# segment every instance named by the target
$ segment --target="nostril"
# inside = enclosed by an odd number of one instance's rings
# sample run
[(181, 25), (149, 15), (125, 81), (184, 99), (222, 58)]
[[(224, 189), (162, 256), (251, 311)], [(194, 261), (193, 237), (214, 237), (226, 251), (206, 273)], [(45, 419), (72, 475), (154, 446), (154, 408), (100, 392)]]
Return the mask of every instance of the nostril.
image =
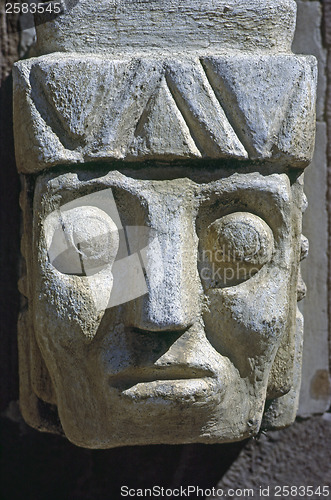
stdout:
[(170, 329), (168, 324), (164, 329), (162, 326), (159, 326), (153, 325), (153, 327), (149, 327), (143, 328), (133, 327), (132, 330), (133, 333), (142, 334), (146, 335), (147, 334), (164, 333), (162, 334), (169, 335), (177, 335), (179, 336), (183, 334), (191, 328), (192, 324), (185, 326), (184, 328), (183, 325), (178, 325), (178, 327), (172, 328)]

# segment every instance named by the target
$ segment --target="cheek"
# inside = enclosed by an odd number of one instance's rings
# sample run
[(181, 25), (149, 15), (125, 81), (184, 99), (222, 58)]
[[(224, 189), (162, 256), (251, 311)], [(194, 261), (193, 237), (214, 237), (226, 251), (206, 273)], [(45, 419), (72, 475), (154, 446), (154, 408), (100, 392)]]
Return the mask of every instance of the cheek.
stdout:
[(106, 270), (96, 275), (89, 277), (66, 276), (56, 271), (52, 270), (41, 274), (34, 298), (35, 326), (42, 336), (51, 338), (53, 343), (58, 342), (63, 345), (84, 341), (92, 340), (95, 336), (108, 305), (113, 283), (113, 279), (110, 270)]
[(276, 278), (268, 281), (255, 278), (235, 287), (222, 289), (215, 289), (208, 292), (209, 304), (209, 310), (204, 317), (206, 329), (206, 334), (210, 342), (219, 353), (229, 358), (234, 365), (239, 371), (242, 377), (249, 377), (255, 367), (265, 366), (266, 371), (268, 372), (281, 339), (288, 325), (289, 310), (287, 278), (280, 271)]

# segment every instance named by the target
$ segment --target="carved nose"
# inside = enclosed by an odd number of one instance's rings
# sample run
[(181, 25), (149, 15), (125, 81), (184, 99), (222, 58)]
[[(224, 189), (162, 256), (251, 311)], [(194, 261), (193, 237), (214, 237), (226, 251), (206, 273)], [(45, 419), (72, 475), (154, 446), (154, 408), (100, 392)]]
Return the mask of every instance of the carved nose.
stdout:
[(140, 330), (157, 332), (162, 331), (183, 331), (190, 327), (195, 321), (199, 312), (200, 283), (197, 270), (197, 243), (194, 230), (189, 230), (187, 221), (183, 222), (178, 219), (167, 225), (167, 231), (156, 231), (157, 237), (143, 258), (146, 271), (146, 281), (148, 293), (131, 303), (132, 325)]
[(191, 326), (197, 313), (197, 291), (194, 285), (196, 280), (192, 279), (192, 272), (187, 263), (183, 263), (181, 253), (173, 254), (168, 246), (169, 251), (161, 253), (162, 259), (150, 255), (150, 260), (146, 267), (146, 281), (148, 290), (147, 294), (137, 300), (133, 309), (134, 314), (134, 318), (133, 322), (135, 327), (141, 330), (152, 331), (175, 331), (184, 330)]
[(193, 309), (192, 298), (186, 282), (186, 278), (178, 268), (176, 263), (174, 262), (164, 268), (165, 273), (162, 282), (155, 282), (152, 276), (148, 281), (148, 286), (149, 292), (146, 296), (142, 297), (141, 312), (137, 326), (141, 329), (155, 331), (175, 331), (184, 330), (190, 326), (193, 322)]

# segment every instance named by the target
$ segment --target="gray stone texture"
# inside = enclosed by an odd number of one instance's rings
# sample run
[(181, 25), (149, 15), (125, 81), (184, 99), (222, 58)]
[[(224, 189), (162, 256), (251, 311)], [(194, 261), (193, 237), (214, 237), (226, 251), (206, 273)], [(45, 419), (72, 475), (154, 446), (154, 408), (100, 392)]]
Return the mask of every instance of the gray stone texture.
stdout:
[(316, 1), (311, 1), (297, 0), (297, 23), (292, 49), (294, 53), (301, 54), (314, 55), (318, 61), (318, 72), (317, 105), (316, 110), (317, 116), (317, 120), (324, 120), (325, 108), (325, 97), (327, 81), (326, 70), (326, 50), (323, 44), (321, 29), (322, 17), (322, 7), (320, 2)]
[[(64, 433), (76, 446), (102, 448), (132, 444), (183, 443), (218, 443), (241, 440), (258, 432), (266, 404), (265, 427), (283, 427), (293, 422), (297, 410), (302, 352), (302, 320), (295, 310), (306, 292), (299, 273), (299, 262), (307, 251), (301, 249), (301, 221), (304, 204), (302, 176), (295, 179), (294, 169), (304, 169), (311, 161), (315, 136), (316, 66), (315, 57), (294, 55), (290, 50), (297, 6), (293, 0), (213, 1), (192, 2), (184, 0), (178, 5), (170, 0), (137, 3), (134, 10), (129, 0), (100, 2), (92, 16), (92, 3), (83, 0), (51, 22), (37, 25), (39, 57), (17, 63), (14, 73), (14, 127), (18, 170), (32, 175), (48, 168), (50, 177), (37, 176), (32, 211), (28, 175), (20, 201), (24, 216), (22, 247), (26, 268), (19, 285), (29, 304), (20, 317), (19, 344), (21, 390), (20, 403), (25, 420), (39, 430), (54, 431), (51, 413), (57, 409)], [(155, 245), (147, 250), (144, 266), (148, 287), (138, 295), (120, 301), (113, 299), (136, 285), (139, 268), (127, 284), (115, 260), (120, 247), (120, 232), (128, 226), (149, 228), (155, 232)], [(91, 202), (101, 188), (115, 194), (118, 212)], [(127, 163), (113, 164), (114, 160), (129, 162), (164, 161), (137, 176)], [(93, 174), (97, 160), (111, 166), (111, 171)], [(58, 165), (66, 165), (63, 175), (51, 174)], [(238, 275), (227, 283), (224, 276), (229, 269)], [(39, 404), (49, 405), (48, 421)], [(72, 165), (89, 164), (86, 168), (74, 172)], [(207, 161), (218, 160), (211, 171)], [(231, 164), (221, 164), (220, 160), (237, 160)], [(232, 255), (224, 259), (225, 246)]]
[(322, 6), (319, 1), (298, 1), (297, 26), (293, 46), (294, 52), (305, 54), (312, 53), (318, 58), (317, 131), (314, 157), (312, 164), (305, 173), (305, 190), (308, 201), (308, 208), (303, 218), (303, 232), (309, 239), (309, 255), (306, 261), (302, 263), (302, 273), (303, 279), (307, 286), (307, 296), (299, 306), (305, 317), (303, 359), (302, 384), (299, 411), (299, 415), (304, 416), (315, 413), (322, 413), (328, 410), (330, 402), (329, 362), (327, 349), (329, 328), (328, 309), (328, 238), (328, 218), (327, 195), (328, 176), (327, 157), (327, 130), (325, 121), (326, 91), (327, 78), (326, 69), (327, 51), (323, 44), (322, 31)]
[[(167, 173), (169, 167), (158, 167), (139, 172), (143, 179), (134, 179), (130, 170), (125, 175), (116, 171), (92, 174), (81, 169), (60, 175), (50, 172), (39, 176), (36, 184), (33, 214), (23, 200), (29, 204), (28, 196), (22, 196), (24, 211), (24, 232), (22, 249), (28, 269), (20, 288), (29, 301), (29, 309), (21, 315), (19, 333), (21, 388), (20, 404), (26, 421), (36, 428), (48, 431), (54, 430), (52, 420), (40, 412), (40, 400), (57, 407), (65, 435), (74, 443), (83, 447), (104, 448), (127, 444), (200, 442), (211, 443), (244, 439), (258, 432), (266, 399), (278, 399), (294, 385), (296, 394), (299, 386), (293, 380), (301, 365), (301, 329), (296, 322), (298, 268), (301, 247), (302, 187), (300, 179), (291, 186), (287, 174), (262, 175), (256, 172), (249, 174), (227, 171), (196, 172), (203, 183), (195, 182), (191, 171), (179, 167), (173, 180), (154, 180)], [(111, 293), (134, 286), (129, 273), (127, 286), (122, 274), (116, 280), (115, 263), (118, 241), (98, 272), (83, 274), (73, 268), (64, 268), (49, 259), (50, 252), (57, 254), (54, 241), (57, 228), (65, 227), (68, 242), (73, 224), (82, 249), (86, 243), (91, 257), (95, 250), (87, 232), (89, 227), (96, 228), (96, 216), (109, 228), (111, 219), (122, 220), (123, 226), (149, 227), (154, 232), (156, 245), (146, 253), (145, 270), (148, 277), (148, 291), (112, 306)], [(236, 286), (235, 275), (225, 284), (222, 280), (222, 259), (215, 253), (227, 245), (243, 254), (237, 260), (232, 256), (226, 267), (241, 265), (240, 285)], [(276, 414), (271, 425), (279, 427), (293, 423), (298, 400), (292, 395), (283, 409), (282, 422), (278, 424)], [(95, 193), (101, 193), (106, 189), (107, 198), (114, 192), (120, 219), (111, 207), (107, 213), (96, 208)], [(231, 226), (220, 244), (214, 224)], [(231, 204), (232, 218), (228, 218), (220, 203)], [(213, 265), (210, 273), (206, 252), (213, 253)], [(247, 246), (252, 237), (255, 242), (252, 255)], [(83, 239), (77, 233), (79, 220), (85, 220), (80, 232)], [(77, 249), (73, 246), (67, 250), (77, 257)], [(34, 230), (31, 246), (31, 216)], [(83, 257), (86, 266), (91, 262)]]
[(98, 0), (98, 8), (88, 0), (80, 0), (53, 21), (46, 24), (40, 24), (37, 28), (38, 43), (37, 50), (39, 54), (54, 52), (86, 52), (87, 47), (93, 52), (101, 52), (118, 56), (124, 54), (145, 54), (152, 50), (156, 52), (176, 52), (181, 47), (185, 47), (187, 52), (197, 52), (231, 50), (270, 51), (276, 53), (282, 51), (289, 51), (295, 27), (295, 2), (291, 0), (249, 0), (183, 0), (179, 3), (173, 0), (153, 0), (153, 2), (123, 0), (119, 2), (112, 0)]
[(311, 161), (315, 134), (316, 64), (313, 57), (286, 54), (272, 55), (250, 54), (246, 52), (229, 55), (188, 56), (181, 53), (175, 56), (157, 55), (152, 51), (146, 58), (114, 59), (98, 55), (53, 54), (17, 63), (14, 73), (14, 116), (16, 157), (19, 171), (23, 173), (34, 173), (57, 165), (116, 160), (136, 161), (159, 160), (164, 161), (206, 159), (225, 159), (273, 161), (280, 170), (282, 165), (303, 168)]
[(330, 389), (328, 359), (328, 297), (327, 280), (328, 256), (327, 252), (328, 244), (327, 230), (328, 224), (327, 204), (326, 200), (327, 190), (327, 166), (326, 149), (327, 145), (326, 126), (325, 122), (318, 122), (317, 127), (316, 146), (314, 158), (312, 164), (305, 172), (305, 190), (308, 201), (308, 207), (303, 218), (303, 235), (309, 235), (309, 253), (307, 258), (302, 264), (302, 275), (307, 287), (307, 296), (299, 305), (305, 319), (304, 328), (303, 370), (299, 412), (300, 417), (315, 413), (322, 413), (328, 410), (330, 403)]
[[(271, 489), (268, 498), (277, 499), (275, 486), (306, 486), (311, 485), (315, 487), (326, 485), (330, 487), (331, 481), (331, 449), (326, 444), (331, 442), (331, 424), (330, 413), (326, 418), (314, 417), (307, 420), (297, 422), (291, 427), (282, 431), (273, 431), (261, 436), (258, 440), (252, 440), (241, 453), (239, 457), (223, 477), (218, 486), (224, 489), (231, 488), (243, 489), (252, 487), (256, 494), (252, 498), (261, 498), (258, 492), (260, 487)], [(310, 495), (305, 493), (301, 498), (311, 498), (315, 500), (323, 497), (318, 495)], [(243, 496), (237, 496), (231, 497), (237, 500)], [(291, 498), (300, 498), (299, 493)], [(287, 496), (281, 494), (281, 499)], [(327, 496), (323, 498), (331, 498)]]
[[(205, 446), (201, 445), (138, 447), (101, 451), (82, 450), (71, 445), (60, 437), (38, 433), (27, 426), (20, 417), (16, 401), (18, 394), (16, 351), (16, 323), (19, 301), (16, 282), (18, 277), (17, 263), (19, 256), (19, 213), (17, 207), (19, 187), (15, 171), (13, 144), (11, 129), (11, 94), (9, 79), (1, 84), (1, 142), (3, 146), (0, 151), (1, 225), (4, 236), (1, 240), (1, 326), (2, 330), (1, 365), (1, 410), (5, 409), (12, 402), (1, 422), (2, 435), (1, 472), (1, 489), (4, 499), (55, 500), (66, 498), (77, 500), (100, 500), (119, 498), (119, 486), (126, 483), (134, 487), (150, 487), (155, 484), (173, 487), (194, 483), (204, 487), (214, 487), (227, 469), (232, 465), (225, 484), (234, 487), (275, 483), (292, 484), (294, 480), (303, 484), (316, 484), (326, 480), (330, 483), (330, 442), (329, 423), (318, 416), (296, 424), (286, 430), (268, 434), (271, 439), (260, 441), (250, 441), (248, 453), (242, 455), (238, 468), (235, 460), (243, 444)], [(14, 60), (18, 59), (18, 30), (7, 36), (6, 19), (2, 19), (0, 34), (3, 66), (7, 75)], [(331, 43), (331, 2), (327, 0), (322, 3), (326, 12), (325, 25), (327, 42)], [(331, 87), (328, 91), (328, 120), (331, 115)]]
[[(330, 170), (331, 158), (331, 4), (330, 0), (325, 0), (323, 3), (323, 16), (324, 14), (323, 29), (324, 39), (328, 50), (327, 67), (327, 76), (328, 82), (326, 98), (326, 117), (328, 128), (328, 146), (327, 150), (328, 160), (328, 193), (327, 198), (328, 202), (329, 224), (329, 250), (331, 247), (331, 174)], [(329, 271), (328, 280), (329, 300), (328, 304), (329, 316), (331, 309), (331, 270), (330, 258), (331, 254), (329, 251)], [(331, 336), (330, 334), (329, 353), (329, 363), (331, 367)]]

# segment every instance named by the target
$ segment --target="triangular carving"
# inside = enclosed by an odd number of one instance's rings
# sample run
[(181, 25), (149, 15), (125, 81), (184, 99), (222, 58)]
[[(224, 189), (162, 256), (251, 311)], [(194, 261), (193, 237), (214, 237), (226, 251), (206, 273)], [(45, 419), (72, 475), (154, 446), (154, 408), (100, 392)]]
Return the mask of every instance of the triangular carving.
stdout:
[[(213, 159), (235, 158), (241, 160), (248, 158), (259, 159), (295, 157), (299, 165), (305, 165), (311, 156), (312, 143), (306, 140), (307, 128), (313, 114), (314, 63), (301, 57), (284, 55), (264, 56), (245, 55), (175, 58), (131, 58), (112, 60), (102, 57), (85, 55), (81, 57), (66, 54), (58, 57), (45, 56), (39, 61), (33, 61), (23, 77), (31, 101), (24, 101), (35, 125), (28, 134), (21, 130), (22, 137), (36, 136), (40, 149), (38, 159), (30, 162), (32, 170), (37, 169), (34, 165), (84, 162), (99, 159), (124, 159), (131, 160), (152, 158), (171, 159), (203, 157)], [(298, 114), (306, 119), (296, 120)]]
[(164, 72), (162, 62), (156, 60), (138, 59), (134, 59), (129, 64), (127, 73), (123, 79), (118, 81), (116, 86), (111, 89), (112, 103), (106, 108), (99, 134), (102, 141), (98, 146), (98, 150), (103, 154), (104, 151), (122, 159), (131, 153), (129, 145), (134, 141), (134, 137), (137, 124), (149, 101), (151, 95), (153, 95), (160, 84)]
[(90, 136), (98, 132), (102, 118), (107, 108), (108, 94), (113, 88), (117, 88), (119, 83), (125, 79), (125, 73), (127, 62), (115, 62), (94, 58), (90, 60), (88, 58), (70, 65), (70, 59), (52, 64), (42, 64), (33, 66), (30, 77), (33, 91), (33, 99), (38, 110), (45, 121), (54, 131), (66, 148), (73, 149), (85, 146), (89, 141)]
[(194, 60), (168, 62), (166, 68), (167, 82), (174, 98), (189, 127), (191, 134), (203, 155), (212, 158), (224, 158), (235, 157), (244, 159), (248, 157), (247, 153), (234, 131), (227, 118), (209, 83), (205, 73), (198, 58)]
[(250, 57), (224, 57), (220, 58), (212, 57), (204, 58), (203, 63), (208, 78), (230, 122), (251, 158), (270, 157), (272, 148), (275, 143), (288, 109), (289, 103), (300, 75), (300, 66), (293, 64), (293, 58), (279, 57)]
[(168, 87), (164, 76), (160, 85), (149, 100), (145, 109), (141, 116), (136, 128), (134, 139), (129, 149), (129, 155), (140, 156), (149, 155), (147, 156), (157, 158), (192, 157), (200, 157), (201, 155), (191, 136), (190, 131), (174, 100)]

